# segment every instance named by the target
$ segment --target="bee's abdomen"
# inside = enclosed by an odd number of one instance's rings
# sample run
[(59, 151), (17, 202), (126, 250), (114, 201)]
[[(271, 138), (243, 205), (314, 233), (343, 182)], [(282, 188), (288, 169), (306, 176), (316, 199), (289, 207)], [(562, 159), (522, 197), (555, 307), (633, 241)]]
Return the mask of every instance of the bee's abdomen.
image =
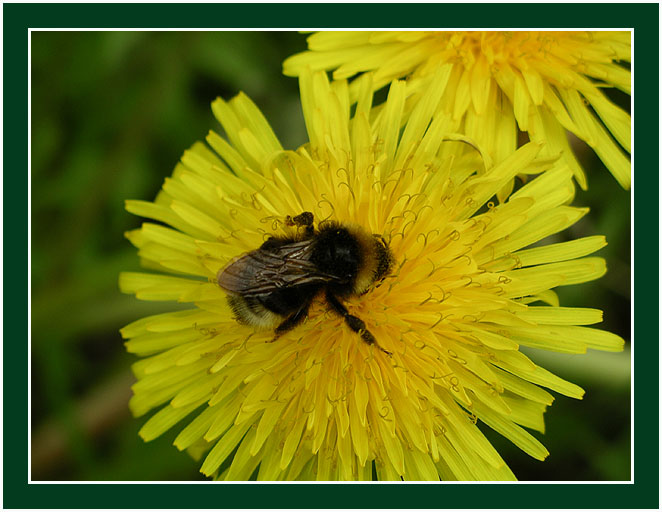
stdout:
[(266, 294), (254, 296), (228, 295), (228, 301), (237, 319), (240, 323), (261, 327), (272, 327), (278, 324), (285, 317), (298, 311), (310, 302), (320, 288), (319, 284), (306, 286), (285, 287)]
[(239, 295), (228, 295), (227, 299), (236, 319), (240, 323), (265, 328), (273, 327), (279, 323), (282, 319), (279, 315), (271, 311), (267, 308), (255, 297), (243, 297)]
[(310, 301), (320, 288), (320, 285), (303, 285), (305, 286), (284, 287), (259, 298), (261, 305), (271, 311), (282, 316), (286, 316), (299, 310), (304, 305), (310, 302)]

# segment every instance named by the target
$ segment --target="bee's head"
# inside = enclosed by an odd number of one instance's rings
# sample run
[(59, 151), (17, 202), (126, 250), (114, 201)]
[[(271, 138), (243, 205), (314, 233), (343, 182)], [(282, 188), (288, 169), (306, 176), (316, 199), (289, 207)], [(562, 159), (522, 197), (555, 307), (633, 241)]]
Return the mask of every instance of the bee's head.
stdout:
[(393, 255), (384, 237), (380, 235), (373, 235), (374, 237), (375, 249), (377, 264), (375, 272), (374, 281), (380, 281), (387, 276), (392, 267), (394, 259)]
[(360, 294), (366, 292), (373, 283), (384, 278), (388, 273), (392, 265), (393, 258), (390, 250), (384, 238), (378, 235), (371, 235), (359, 226), (334, 223), (328, 223), (320, 227), (312, 260), (320, 270), (336, 277), (336, 284), (343, 288), (340, 292), (347, 294)]

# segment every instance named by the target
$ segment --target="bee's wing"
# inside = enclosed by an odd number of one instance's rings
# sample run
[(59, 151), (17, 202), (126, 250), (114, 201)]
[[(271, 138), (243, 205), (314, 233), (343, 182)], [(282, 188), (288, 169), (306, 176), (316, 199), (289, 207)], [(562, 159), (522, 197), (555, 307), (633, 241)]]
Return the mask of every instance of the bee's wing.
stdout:
[(309, 260), (312, 249), (312, 239), (289, 243), (267, 249), (258, 249), (250, 252), (240, 257), (221, 270), (218, 275), (218, 284), (227, 291), (245, 296), (265, 295), (284, 287), (292, 287), (310, 284), (320, 284), (335, 280), (334, 276), (329, 275), (319, 271), (315, 265)]

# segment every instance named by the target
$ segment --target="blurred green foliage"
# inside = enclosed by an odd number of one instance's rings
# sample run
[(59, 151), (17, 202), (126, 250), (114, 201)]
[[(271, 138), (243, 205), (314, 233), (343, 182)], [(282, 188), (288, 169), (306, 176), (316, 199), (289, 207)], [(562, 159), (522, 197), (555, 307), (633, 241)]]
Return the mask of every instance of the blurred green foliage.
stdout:
[[(124, 231), (138, 227), (141, 221), (123, 211), (125, 198), (152, 199), (186, 148), (219, 126), (211, 114), (210, 103), (217, 95), (228, 99), (240, 91), (247, 93), (262, 110), (285, 147), (296, 148), (307, 139), (298, 99), (298, 81), (281, 75), (281, 61), (305, 47), (304, 36), (287, 32), (31, 32), (31, 188), (32, 478), (38, 480), (199, 480), (198, 463), (171, 446), (176, 430), (146, 444), (136, 434), (145, 419), (132, 419), (127, 408), (133, 356), (126, 354), (117, 329), (143, 316), (173, 309), (173, 304), (141, 302), (117, 291), (118, 272), (139, 269), (137, 254), (123, 236)], [(584, 386), (588, 393), (582, 404), (559, 396), (547, 415), (548, 433), (540, 437), (552, 454), (544, 464), (532, 460), (498, 436), (486, 432), (522, 480), (628, 480), (630, 472), (629, 387), (629, 353), (602, 357), (572, 356), (565, 358), (536, 353), (534, 357), (553, 371)], [(578, 193), (576, 204), (591, 206), (592, 212), (567, 235), (573, 237), (605, 233), (610, 243), (600, 254), (607, 259), (611, 272), (598, 282), (561, 290), (563, 304), (599, 307), (606, 312), (603, 327), (630, 339), (630, 194), (622, 190), (590, 152), (582, 155), (589, 170), (590, 191)]]

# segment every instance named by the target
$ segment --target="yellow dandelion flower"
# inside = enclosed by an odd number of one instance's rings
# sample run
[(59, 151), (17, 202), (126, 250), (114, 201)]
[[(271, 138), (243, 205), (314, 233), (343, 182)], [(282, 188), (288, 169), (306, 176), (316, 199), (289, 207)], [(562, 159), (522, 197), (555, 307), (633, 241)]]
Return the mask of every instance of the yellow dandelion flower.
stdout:
[[(566, 131), (571, 132), (591, 147), (622, 186), (628, 190), (631, 180), (631, 168), (628, 156), (631, 146), (631, 116), (610, 101), (600, 89), (616, 88), (628, 94), (631, 90), (631, 72), (621, 64), (631, 61), (631, 34), (627, 32), (501, 32), (493, 31), (471, 32), (366, 32), (319, 32), (308, 37), (309, 51), (290, 57), (283, 65), (285, 75), (297, 76), (308, 67), (314, 70), (333, 70), (334, 79), (345, 79), (374, 70), (373, 85), (376, 90), (399, 78), (407, 76), (413, 93), (429, 86), (429, 79), (439, 69), (444, 71), (434, 79), (443, 81), (444, 87), (441, 108), (452, 114), (457, 130), (478, 142), (498, 164), (514, 151), (518, 143), (518, 129), (527, 133), (531, 141), (546, 143), (544, 151), (547, 155), (560, 154), (582, 187), (586, 189), (586, 179), (567, 139)], [(352, 98), (356, 98), (362, 82), (368, 78), (362, 74), (350, 87)], [(511, 188), (506, 188), (501, 194), (504, 198)]]
[[(564, 162), (541, 156), (541, 145), (530, 142), (487, 173), (477, 174), (483, 159), (472, 145), (444, 138), (453, 121), (426, 108), (439, 101), (443, 87), (431, 88), (404, 123), (405, 82), (394, 82), (381, 114), (371, 117), (372, 92), (362, 89), (352, 118), (347, 82), (329, 82), (323, 73), (301, 75), (301, 96), (310, 142), (296, 151), (285, 151), (257, 107), (242, 93), (228, 102), (218, 99), (211, 105), (229, 140), (213, 133), (186, 152), (154, 202), (127, 201), (128, 211), (154, 220), (127, 235), (152, 273), (123, 273), (119, 287), (143, 300), (174, 300), (192, 305), (190, 309), (143, 318), (121, 329), (128, 351), (143, 357), (133, 367), (137, 379), (130, 405), (135, 416), (159, 409), (139, 431), (144, 440), (152, 440), (187, 418), (173, 444), (205, 457), (200, 471), (223, 480), (372, 480), (513, 480), (515, 476), (476, 425), (481, 422), (505, 436), (532, 457), (543, 460), (549, 453), (529, 430), (544, 431), (543, 414), (554, 398), (545, 388), (580, 399), (583, 389), (543, 369), (519, 351), (520, 345), (576, 354), (591, 349), (620, 351), (624, 341), (610, 333), (585, 326), (601, 322), (600, 310), (560, 307), (553, 287), (586, 282), (605, 274), (604, 259), (587, 256), (606, 244), (601, 235), (543, 246), (535, 243), (574, 224), (587, 210), (570, 206), (574, 191), (571, 171)], [(290, 220), (304, 211), (313, 214), (315, 230), (326, 220), (355, 225), (384, 239), (394, 259), (390, 273), (363, 293), (343, 297), (344, 308), (366, 325), (354, 331), (321, 294), (312, 299), (306, 320), (274, 340), (274, 329), (260, 329), (238, 323), (218, 281), (219, 271), (272, 236), (287, 236), (305, 229)], [(493, 195), (518, 172), (536, 176), (501, 205), (492, 204)], [(376, 343), (367, 343), (358, 331), (370, 331)]]

